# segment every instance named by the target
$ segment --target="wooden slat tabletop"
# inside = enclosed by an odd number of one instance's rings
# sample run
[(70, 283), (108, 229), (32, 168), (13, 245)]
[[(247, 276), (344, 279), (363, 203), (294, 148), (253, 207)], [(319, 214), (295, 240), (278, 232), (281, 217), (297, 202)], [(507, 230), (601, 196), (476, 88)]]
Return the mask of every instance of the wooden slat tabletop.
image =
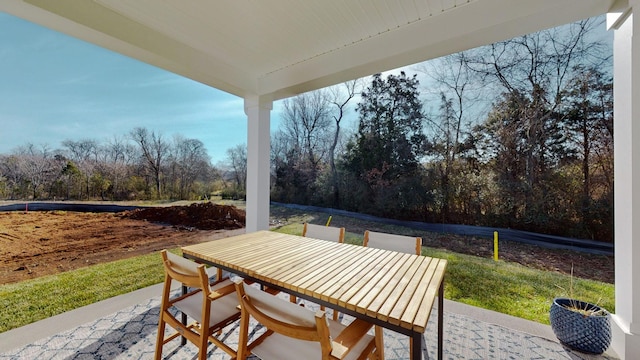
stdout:
[(413, 331), (424, 333), (437, 293), (445, 274), (446, 260), (371, 248), (267, 231), (259, 231), (184, 247), (183, 254), (202, 261), (232, 269), (262, 281), (334, 304), (339, 308), (352, 310)]

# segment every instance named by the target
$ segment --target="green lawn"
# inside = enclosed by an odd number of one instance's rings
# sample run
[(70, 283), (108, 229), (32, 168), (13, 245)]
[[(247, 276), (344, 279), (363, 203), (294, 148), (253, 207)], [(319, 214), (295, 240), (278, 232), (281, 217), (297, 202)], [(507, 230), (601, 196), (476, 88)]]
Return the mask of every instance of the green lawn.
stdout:
[[(161, 282), (164, 278), (160, 256), (158, 253), (97, 265), (60, 274), (17, 283), (0, 286), (0, 333), (5, 331), (111, 297)], [(549, 306), (553, 298), (570, 295), (570, 276), (527, 268), (521, 265), (433, 249), (423, 248), (423, 255), (445, 258), (449, 261), (445, 281), (445, 298), (547, 324)], [(612, 312), (614, 311), (614, 285), (588, 280), (574, 279), (574, 296), (585, 301), (595, 302)], [(297, 224), (284, 226), (276, 231), (300, 234), (303, 226)], [(362, 245), (362, 235), (347, 232), (345, 242)]]
[(143, 256), (96, 265), (76, 270), (12, 284), (0, 285), (0, 333), (18, 327), (80, 307), (164, 281), (163, 269), (159, 254), (150, 254)]

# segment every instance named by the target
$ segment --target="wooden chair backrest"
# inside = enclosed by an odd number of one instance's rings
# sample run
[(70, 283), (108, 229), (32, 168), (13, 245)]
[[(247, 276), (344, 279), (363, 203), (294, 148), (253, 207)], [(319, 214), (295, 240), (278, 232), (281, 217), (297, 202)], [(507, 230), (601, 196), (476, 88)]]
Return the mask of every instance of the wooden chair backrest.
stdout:
[(319, 342), (323, 355), (322, 359), (329, 359), (332, 346), (327, 320), (323, 311), (314, 312), (298, 305), (281, 299), (246, 283), (239, 278), (235, 283), (240, 302), (241, 309), (252, 316), (267, 329), (285, 336), (302, 340)]
[(180, 282), (185, 286), (204, 290), (206, 294), (209, 291), (208, 276), (205, 270), (205, 266), (194, 262), (164, 250), (161, 251), (165, 272), (169, 279), (169, 281), (172, 279)]
[(422, 241), (421, 237), (415, 237), (377, 232), (366, 230), (364, 236), (364, 240), (363, 245), (370, 247), (401, 252), (411, 254), (421, 255), (421, 247)]
[(314, 238), (329, 241), (340, 242), (340, 243), (344, 242), (345, 228), (340, 226), (340, 228), (336, 227), (325, 226), (307, 223), (304, 223), (303, 231), (301, 236)]
[[(160, 308), (160, 314), (154, 359), (161, 360), (163, 346), (170, 341), (179, 337), (192, 343), (198, 347), (198, 360), (206, 360), (208, 343), (213, 343), (233, 358), (237, 358), (237, 351), (224, 343), (224, 339), (217, 336), (223, 328), (239, 319), (241, 314), (238, 308), (238, 302), (235, 295), (235, 285), (228, 280), (218, 281), (212, 288), (205, 266), (163, 250), (161, 252), (165, 274), (165, 278)], [(182, 286), (187, 288), (186, 292), (179, 296), (172, 295), (172, 284), (174, 280), (180, 282)], [(166, 325), (176, 330), (165, 337)], [(186, 322), (187, 318), (191, 318), (190, 323)]]

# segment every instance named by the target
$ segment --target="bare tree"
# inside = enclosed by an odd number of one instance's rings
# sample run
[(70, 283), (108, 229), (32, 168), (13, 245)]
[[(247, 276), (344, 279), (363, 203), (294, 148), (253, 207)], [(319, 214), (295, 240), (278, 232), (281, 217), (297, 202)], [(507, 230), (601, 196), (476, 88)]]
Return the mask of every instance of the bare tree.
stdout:
[(158, 198), (162, 197), (161, 185), (162, 183), (162, 172), (165, 159), (168, 154), (170, 145), (163, 137), (162, 134), (147, 130), (146, 128), (137, 127), (131, 131), (130, 135), (134, 142), (137, 144), (142, 155), (142, 160), (148, 169), (152, 174), (154, 181), (156, 193)]
[(231, 170), (232, 176), (234, 180), (234, 186), (237, 191), (244, 193), (246, 188), (247, 164), (247, 148), (246, 144), (240, 144), (233, 148), (227, 150), (227, 157)]
[(319, 195), (317, 182), (318, 176), (325, 164), (331, 137), (331, 119), (329, 115), (329, 98), (326, 90), (319, 90), (303, 94), (284, 101), (284, 107), (280, 132), (279, 149), (282, 154), (280, 158), (276, 158), (274, 171), (276, 175), (274, 196), (285, 195), (286, 199), (282, 198), (279, 200), (307, 203)]
[(361, 92), (362, 84), (362, 80), (353, 80), (343, 83), (342, 85), (329, 88), (330, 98), (329, 102), (335, 106), (332, 116), (335, 124), (335, 128), (333, 134), (333, 140), (328, 150), (328, 157), (331, 175), (331, 182), (333, 198), (333, 206), (340, 208), (340, 183), (338, 177), (338, 172), (336, 166), (336, 152), (341, 136), (341, 124), (344, 119), (347, 108), (352, 99)]
[(20, 187), (23, 178), (21, 173), (19, 164), (20, 162), (18, 157), (15, 153), (10, 155), (6, 155), (0, 156), (0, 176), (6, 184), (6, 192), (9, 199), (15, 199), (21, 195)]
[[(464, 52), (444, 57), (417, 67), (418, 70), (426, 74), (431, 80), (426, 90), (426, 94), (433, 93), (439, 97), (440, 106), (437, 113), (433, 113), (426, 117), (426, 122), (428, 141), (428, 153), (432, 163), (432, 168), (438, 179), (440, 189), (438, 199), (442, 221), (451, 221), (451, 211), (454, 206), (454, 198), (460, 190), (465, 188), (464, 183), (468, 181), (463, 174), (464, 170), (459, 162), (459, 157), (469, 150), (467, 141), (474, 119), (478, 118), (479, 108), (478, 100), (479, 79), (470, 72), (467, 63), (467, 53)], [(461, 183), (453, 183), (455, 174)]]
[(480, 49), (472, 56), (468, 56), (466, 63), (469, 69), (482, 76), (488, 86), (494, 84), (512, 106), (511, 112), (519, 121), (520, 131), (512, 133), (522, 140), (523, 186), (521, 190), (525, 196), (523, 205), (526, 214), (543, 213), (550, 204), (543, 196), (550, 193), (545, 180), (550, 176), (549, 170), (557, 164), (564, 152), (561, 125), (557, 114), (566, 98), (563, 94), (575, 66), (580, 63), (603, 62), (601, 43), (587, 41), (587, 37), (595, 27), (597, 20), (587, 19), (564, 27), (551, 29), (496, 43)]
[(84, 139), (79, 141), (67, 140), (62, 142), (63, 146), (67, 149), (68, 158), (75, 163), (76, 166), (84, 178), (84, 191), (88, 199), (91, 195), (91, 190), (90, 188), (91, 180), (96, 170), (97, 161), (96, 157), (98, 149), (97, 141), (89, 139)]
[(180, 135), (174, 135), (174, 141), (173, 152), (171, 158), (172, 167), (175, 173), (173, 182), (177, 181), (178, 193), (178, 198), (187, 198), (192, 191), (194, 183), (202, 174), (206, 174), (210, 166), (210, 159), (202, 142), (196, 139), (188, 139)]
[(18, 168), (22, 178), (27, 182), (27, 190), (31, 190), (31, 199), (37, 199), (43, 194), (45, 189), (50, 188), (47, 184), (47, 181), (51, 182), (53, 178), (57, 176), (59, 172), (54, 169), (53, 162), (53, 158), (48, 145), (43, 145), (39, 148), (32, 144), (28, 144), (22, 147), (18, 147), (15, 152)]
[(134, 159), (135, 150), (132, 144), (128, 143), (124, 137), (113, 136), (104, 146), (103, 151), (105, 155), (104, 162), (105, 171), (111, 179), (112, 187), (112, 195), (117, 198), (121, 198), (121, 193), (124, 191), (123, 182), (128, 177), (129, 167), (133, 163)]
[(299, 151), (301, 158), (306, 159), (312, 167), (317, 166), (318, 162), (322, 160), (327, 151), (327, 135), (331, 133), (327, 131), (330, 125), (329, 110), (329, 102), (328, 93), (324, 90), (317, 90), (312, 92), (306, 93), (284, 101), (284, 105), (283, 120), (285, 132), (294, 142)]

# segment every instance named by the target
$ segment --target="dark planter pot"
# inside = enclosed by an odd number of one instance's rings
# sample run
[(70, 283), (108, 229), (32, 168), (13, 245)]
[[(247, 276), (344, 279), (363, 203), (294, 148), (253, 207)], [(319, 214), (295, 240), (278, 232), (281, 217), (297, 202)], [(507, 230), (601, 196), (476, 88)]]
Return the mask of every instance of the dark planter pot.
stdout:
[[(550, 320), (551, 326), (558, 340), (564, 345), (572, 349), (582, 352), (592, 354), (602, 354), (609, 346), (611, 342), (611, 335), (610, 314), (605, 310), (596, 305), (576, 300), (561, 298), (555, 298), (550, 309)], [(578, 312), (566, 308), (575, 303), (580, 309), (597, 310), (601, 310), (604, 315), (586, 316)]]

